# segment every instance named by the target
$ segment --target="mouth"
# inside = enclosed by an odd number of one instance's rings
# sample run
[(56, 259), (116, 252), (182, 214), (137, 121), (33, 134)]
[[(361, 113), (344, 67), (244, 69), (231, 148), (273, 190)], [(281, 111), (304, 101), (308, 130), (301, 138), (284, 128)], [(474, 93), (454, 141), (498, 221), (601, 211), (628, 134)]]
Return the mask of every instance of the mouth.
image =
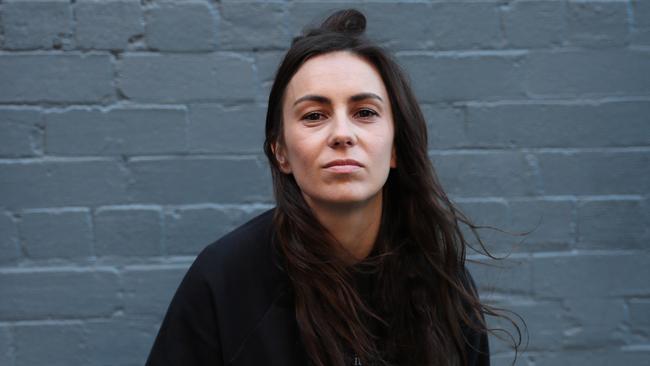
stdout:
[(340, 167), (363, 167), (363, 164), (355, 160), (351, 159), (339, 159), (328, 162), (323, 168)]
[(355, 160), (351, 159), (340, 159), (336, 160), (328, 162), (330, 163), (325, 164), (323, 168), (327, 171), (334, 174), (348, 174), (356, 172), (362, 169), (363, 165), (359, 162)]

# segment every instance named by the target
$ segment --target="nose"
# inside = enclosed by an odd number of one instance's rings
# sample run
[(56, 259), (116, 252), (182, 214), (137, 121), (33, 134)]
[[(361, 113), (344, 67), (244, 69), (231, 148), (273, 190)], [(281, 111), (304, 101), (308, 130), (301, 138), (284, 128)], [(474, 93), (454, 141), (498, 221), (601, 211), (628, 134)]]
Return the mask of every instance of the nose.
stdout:
[(336, 116), (331, 123), (331, 131), (329, 136), (328, 145), (332, 148), (353, 147), (357, 142), (357, 137), (355, 133), (353, 128), (352, 121), (345, 115), (340, 116)]

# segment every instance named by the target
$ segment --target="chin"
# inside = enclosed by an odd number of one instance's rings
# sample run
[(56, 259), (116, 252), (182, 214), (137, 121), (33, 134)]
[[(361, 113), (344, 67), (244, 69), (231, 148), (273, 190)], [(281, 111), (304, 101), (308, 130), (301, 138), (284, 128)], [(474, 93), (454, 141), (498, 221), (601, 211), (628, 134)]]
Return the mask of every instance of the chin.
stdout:
[(379, 192), (375, 193), (359, 192), (334, 192), (331, 194), (322, 194), (311, 196), (313, 201), (315, 201), (321, 204), (330, 205), (351, 205), (367, 203), (373, 200), (372, 199), (377, 197)]

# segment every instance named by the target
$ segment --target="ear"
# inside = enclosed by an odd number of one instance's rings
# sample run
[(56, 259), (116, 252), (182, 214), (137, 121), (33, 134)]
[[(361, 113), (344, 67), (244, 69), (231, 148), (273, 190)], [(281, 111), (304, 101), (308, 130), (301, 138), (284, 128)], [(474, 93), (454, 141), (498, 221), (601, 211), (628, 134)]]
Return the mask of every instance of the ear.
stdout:
[(291, 174), (291, 168), (288, 160), (286, 156), (285, 150), (282, 145), (277, 143), (272, 143), (272, 150), (281, 171), (286, 174)]
[(396, 150), (394, 145), (393, 145), (391, 153), (390, 166), (390, 168), (396, 168), (397, 166)]

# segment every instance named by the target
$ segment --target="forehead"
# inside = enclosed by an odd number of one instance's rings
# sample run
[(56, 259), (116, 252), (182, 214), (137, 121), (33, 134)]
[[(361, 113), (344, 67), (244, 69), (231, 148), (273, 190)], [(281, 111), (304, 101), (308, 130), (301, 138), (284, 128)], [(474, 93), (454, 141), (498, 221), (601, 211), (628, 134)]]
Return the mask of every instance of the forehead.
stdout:
[(350, 95), (362, 92), (372, 92), (381, 96), (384, 100), (388, 100), (386, 89), (379, 73), (371, 63), (359, 56), (346, 51), (337, 51), (316, 56), (306, 61), (295, 74), (287, 86), (284, 101), (290, 103), (294, 100), (306, 94), (318, 94), (334, 99), (338, 97), (345, 98)]

